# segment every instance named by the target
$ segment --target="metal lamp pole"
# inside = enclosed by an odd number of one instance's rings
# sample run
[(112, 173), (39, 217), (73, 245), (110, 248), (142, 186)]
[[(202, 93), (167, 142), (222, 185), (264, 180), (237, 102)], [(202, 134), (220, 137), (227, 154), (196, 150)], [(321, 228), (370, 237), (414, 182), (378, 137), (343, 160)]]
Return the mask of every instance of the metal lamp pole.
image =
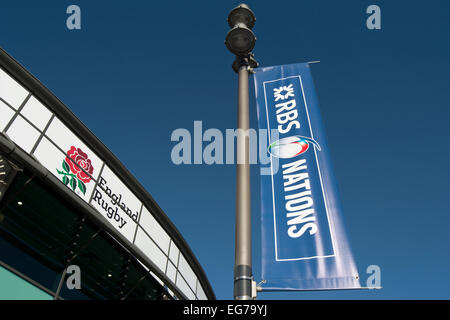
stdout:
[(250, 181), (249, 144), (249, 90), (248, 85), (249, 69), (259, 66), (253, 58), (252, 50), (255, 44), (256, 38), (251, 30), (254, 25), (255, 19), (253, 12), (245, 4), (241, 4), (230, 12), (228, 18), (228, 22), (231, 28), (226, 38), (225, 42), (229, 50), (236, 55), (236, 59), (233, 64), (233, 70), (238, 73), (238, 120), (237, 149), (236, 195), (235, 253), (234, 282), (234, 300), (250, 300), (256, 297), (255, 289), (252, 272), (251, 237)]
[(237, 300), (247, 300), (252, 298), (252, 283), (253, 279), (252, 274), (251, 237), (251, 220), (250, 197), (250, 176), (249, 153), (249, 136), (244, 133), (248, 133), (249, 125), (248, 71), (248, 66), (244, 64), (239, 67), (238, 94), (238, 124), (237, 147), (236, 195), (236, 214), (235, 237), (235, 258), (234, 281), (234, 298)]

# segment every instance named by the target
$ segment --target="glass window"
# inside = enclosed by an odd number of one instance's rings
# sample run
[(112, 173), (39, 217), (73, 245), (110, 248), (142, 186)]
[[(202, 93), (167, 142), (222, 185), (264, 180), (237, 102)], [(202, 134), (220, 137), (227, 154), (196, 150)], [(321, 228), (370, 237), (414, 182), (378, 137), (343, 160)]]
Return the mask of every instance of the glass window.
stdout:
[(15, 274), (0, 266), (0, 282), (3, 288), (7, 288), (7, 290), (0, 290), (0, 300), (52, 300), (53, 297)]

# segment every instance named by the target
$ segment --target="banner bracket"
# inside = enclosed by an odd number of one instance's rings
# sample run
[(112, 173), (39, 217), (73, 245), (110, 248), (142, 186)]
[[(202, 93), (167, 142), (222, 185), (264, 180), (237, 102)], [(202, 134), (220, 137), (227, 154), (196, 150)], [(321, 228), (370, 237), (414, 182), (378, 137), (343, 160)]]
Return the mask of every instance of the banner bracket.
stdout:
[(261, 280), (256, 286), (256, 288), (257, 292), (261, 292), (263, 291), (263, 287), (260, 285), (267, 283), (267, 280)]

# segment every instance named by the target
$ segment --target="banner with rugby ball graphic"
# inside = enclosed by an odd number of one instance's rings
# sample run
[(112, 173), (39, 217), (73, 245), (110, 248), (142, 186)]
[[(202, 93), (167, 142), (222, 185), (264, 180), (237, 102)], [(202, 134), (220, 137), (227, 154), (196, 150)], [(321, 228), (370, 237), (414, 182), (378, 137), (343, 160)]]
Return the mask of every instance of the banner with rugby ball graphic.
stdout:
[[(342, 219), (340, 202), (328, 152), (327, 145), (309, 64), (301, 63), (255, 69), (255, 85), (259, 128), (268, 131), (267, 151), (270, 156), (271, 175), (261, 175), (262, 267), (263, 289), (298, 290), (360, 288), (359, 278), (347, 238)], [(277, 166), (272, 165), (277, 160)]]

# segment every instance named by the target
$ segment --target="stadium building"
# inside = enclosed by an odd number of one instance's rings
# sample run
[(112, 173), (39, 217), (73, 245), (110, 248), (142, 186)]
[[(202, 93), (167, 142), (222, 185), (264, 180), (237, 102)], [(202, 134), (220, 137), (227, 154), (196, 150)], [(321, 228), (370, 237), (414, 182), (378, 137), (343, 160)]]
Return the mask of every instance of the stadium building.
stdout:
[[(4, 51), (0, 49), (0, 299), (112, 299), (116, 300), (173, 299), (215, 299), (214, 293), (202, 268), (187, 243), (151, 196), (111, 152), (72, 112), (35, 78)], [(67, 283), (78, 274), (82, 288), (70, 288)]]

